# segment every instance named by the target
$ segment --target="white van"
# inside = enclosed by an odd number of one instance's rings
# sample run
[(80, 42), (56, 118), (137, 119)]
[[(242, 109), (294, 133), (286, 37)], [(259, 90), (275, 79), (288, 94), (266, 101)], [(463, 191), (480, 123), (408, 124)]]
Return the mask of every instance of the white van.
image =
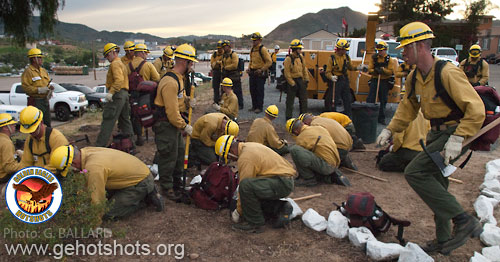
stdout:
[[(351, 58), (351, 59), (355, 60), (359, 59), (362, 60), (365, 52), (366, 50), (366, 39), (364, 38), (338, 38), (337, 41), (341, 39), (346, 39), (349, 43), (350, 47), (348, 53)], [(388, 40), (376, 39), (375, 42), (383, 41), (387, 43), (388, 44), (388, 48), (387, 53), (392, 57), (398, 58), (398, 60), (402, 60), (402, 49), (396, 49), (396, 47), (400, 44), (394, 40)], [(367, 62), (364, 63), (367, 64)]]

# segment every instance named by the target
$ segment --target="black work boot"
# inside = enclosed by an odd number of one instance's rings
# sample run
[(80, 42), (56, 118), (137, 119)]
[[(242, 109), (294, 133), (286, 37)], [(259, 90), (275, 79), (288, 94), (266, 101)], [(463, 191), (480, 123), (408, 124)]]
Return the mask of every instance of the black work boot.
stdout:
[(291, 219), (292, 211), (293, 213), (293, 208), (290, 202), (286, 201), (281, 208), (277, 218), (273, 225), (274, 228), (281, 228), (286, 226), (290, 223)]
[(366, 147), (365, 147), (363, 142), (361, 138), (359, 138), (356, 136), (352, 136), (353, 142), (353, 150), (357, 150), (366, 149)]
[(152, 192), (149, 193), (146, 197), (146, 202), (156, 207), (156, 211), (159, 212), (163, 211), (165, 207), (165, 202), (163, 198), (159, 192), (159, 189), (158, 189), (156, 184), (155, 184)]
[(310, 187), (318, 185), (318, 183), (316, 179), (315, 178), (307, 179), (299, 178), (294, 180), (294, 184), (295, 186), (304, 187)]
[(479, 237), (483, 230), (482, 226), (476, 218), (465, 212), (459, 215), (458, 215), (452, 219), (454, 224), (453, 235), (452, 239), (444, 243), (442, 248), (440, 252), (445, 255), (449, 255), (453, 250), (458, 248), (465, 244), (470, 237)]
[(344, 159), (341, 163), (341, 166), (354, 170), (358, 170), (357, 166), (355, 165), (349, 155), (350, 154), (347, 154)]
[(336, 168), (334, 172), (331, 174), (332, 182), (336, 184), (342, 185), (348, 187), (352, 186), (351, 185), (349, 180), (343, 174), (340, 170)]
[(429, 241), (424, 245), (420, 247), (428, 254), (432, 254), (438, 252), (440, 252), (443, 247), (443, 244), (447, 242), (448, 241), (439, 241), (436, 239)]
[(144, 144), (144, 140), (141, 135), (137, 135), (136, 145), (139, 146), (143, 146)]

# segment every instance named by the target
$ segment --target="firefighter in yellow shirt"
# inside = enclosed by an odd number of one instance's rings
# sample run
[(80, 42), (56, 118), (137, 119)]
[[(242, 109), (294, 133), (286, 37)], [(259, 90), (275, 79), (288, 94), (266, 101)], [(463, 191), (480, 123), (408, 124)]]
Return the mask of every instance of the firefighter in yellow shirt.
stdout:
[(87, 147), (79, 149), (70, 145), (56, 148), (50, 159), (50, 164), (57, 169), (64, 178), (71, 167), (84, 173), (75, 175), (85, 175), (87, 182), (87, 189), (91, 194), (91, 198), (92, 204), (98, 204), (105, 200), (109, 196), (109, 202), (113, 204), (103, 217), (106, 220), (118, 219), (126, 217), (140, 209), (144, 202), (154, 206), (157, 212), (164, 211), (164, 202), (154, 183), (154, 179), (150, 172), (149, 168), (139, 159), (125, 152), (109, 148)]
[(296, 173), (292, 165), (285, 159), (269, 148), (259, 143), (247, 142), (240, 142), (235, 140), (234, 136), (226, 135), (221, 137), (216, 141), (215, 148), (215, 152), (227, 164), (229, 159), (237, 161), (239, 177), (239, 195), (236, 209), (232, 211), (232, 218), (233, 222), (239, 222), (241, 216), (244, 218), (245, 222), (232, 225), (232, 229), (253, 233), (258, 233), (262, 231), (262, 227), (265, 223), (265, 217), (276, 217), (273, 222), (273, 227), (278, 228), (283, 227), (290, 223), (290, 216), (293, 210), (292, 205), (288, 202), (279, 199), (286, 197), (293, 191), (294, 185), (293, 177)]
[(10, 114), (6, 113), (1, 113), (0, 116), (0, 183), (7, 183), (11, 176), (23, 167), (15, 158), (15, 148), (13, 143), (10, 137), (17, 131), (15, 126), (17, 122), (13, 118)]
[(488, 86), (489, 70), (489, 64), (485, 60), (481, 58), (481, 47), (477, 44), (471, 46), (469, 50), (469, 57), (460, 62), (459, 66), (465, 73), (470, 83), (474, 86)]
[(299, 106), (301, 114), (307, 112), (307, 87), (309, 80), (308, 72), (305, 65), (305, 61), (301, 52), (303, 46), (302, 42), (298, 39), (291, 40), (290, 46), (292, 53), (285, 59), (284, 64), (284, 74), (288, 84), (286, 103), (286, 111), (285, 115), (287, 120), (292, 118), (293, 108), (295, 97), (298, 96), (299, 100)]
[(252, 108), (248, 110), (256, 113), (260, 113), (263, 111), (264, 93), (264, 87), (268, 74), (268, 70), (272, 63), (271, 57), (269, 53), (266, 48), (262, 44), (262, 37), (260, 33), (256, 32), (251, 35), (252, 47), (250, 53), (250, 61), (249, 66), (247, 70), (249, 77), (249, 87), (252, 100)]
[(242, 90), (241, 83), (241, 77), (240, 72), (238, 69), (238, 63), (239, 61), (238, 54), (231, 50), (231, 42), (228, 40), (223, 40), (222, 46), (224, 53), (222, 57), (222, 70), (221, 79), (230, 78), (233, 84), (233, 90), (237, 97), (238, 101), (239, 109), (243, 109), (244, 103)]
[(173, 51), (171, 47), (172, 46), (168, 46), (163, 49), (163, 55), (157, 58), (153, 63), (154, 66), (158, 73), (160, 78), (164, 76), (166, 72), (172, 69), (173, 67)]
[(290, 146), (289, 150), (298, 172), (299, 176), (296, 182), (296, 186), (314, 186), (318, 184), (318, 181), (323, 182), (328, 184), (335, 183), (346, 186), (350, 186), (350, 182), (338, 169), (340, 162), (340, 158), (337, 146), (326, 129), (320, 126), (305, 126), (302, 121), (295, 118), (287, 120), (286, 126), (287, 131), (293, 135), (296, 142), (295, 146)]
[(276, 78), (276, 69), (277, 63), (276, 65), (277, 58), (277, 54), (278, 54), (280, 50), (280, 46), (275, 44), (274, 51), (271, 55), (272, 64), (270, 68), (271, 83), (274, 83)]
[(125, 54), (122, 58), (121, 56), (121, 61), (127, 66), (133, 60), (134, 56), (135, 43), (131, 41), (126, 41), (124, 44), (123, 48), (124, 48)]
[(42, 167), (52, 172), (55, 171), (54, 167), (50, 165), (50, 156), (54, 149), (61, 146), (70, 144), (65, 137), (59, 130), (51, 128), (45, 125), (42, 120), (43, 118), (43, 112), (40, 110), (32, 106), (28, 106), (20, 112), (20, 132), (24, 133), (29, 135), (24, 144), (24, 152), (21, 161), (22, 168), (32, 166)]
[(284, 155), (289, 153), (287, 142), (285, 139), (280, 139), (272, 123), (278, 116), (279, 111), (277, 105), (271, 105), (266, 108), (264, 117), (255, 119), (252, 124), (248, 133), (247, 137), (246, 142), (254, 142), (259, 143), (271, 148), (280, 155)]
[(227, 78), (224, 78), (224, 79), (221, 84), (220, 84), (224, 92), (222, 96), (222, 98), (221, 105), (215, 104), (212, 105), (215, 110), (227, 115), (232, 120), (236, 121), (238, 116), (239, 110), (237, 96), (234, 94), (233, 89), (233, 85), (231, 79)]
[(28, 51), (28, 56), (30, 63), (21, 76), (22, 87), (28, 97), (27, 100), (27, 105), (36, 107), (42, 111), (44, 115), (43, 121), (47, 126), (51, 127), (51, 120), (50, 105), (49, 101), (50, 97), (48, 97), (50, 94), (49, 90), (54, 90), (53, 86), (49, 85), (51, 80), (46, 70), (42, 67), (43, 61), (43, 55), (40, 49), (34, 48)]
[(213, 98), (214, 103), (217, 104), (220, 102), (221, 93), (220, 86), (222, 71), (222, 58), (224, 53), (223, 46), (223, 41), (219, 40), (216, 45), (217, 50), (212, 54), (210, 62), (212, 74), (212, 85), (214, 97)]
[(354, 125), (351, 119), (346, 115), (342, 113), (336, 112), (325, 112), (323, 113), (318, 116), (328, 118), (336, 121), (344, 127), (349, 134), (350, 134), (353, 141), (353, 149), (364, 149), (366, 148), (363, 143), (362, 139), (357, 137)]

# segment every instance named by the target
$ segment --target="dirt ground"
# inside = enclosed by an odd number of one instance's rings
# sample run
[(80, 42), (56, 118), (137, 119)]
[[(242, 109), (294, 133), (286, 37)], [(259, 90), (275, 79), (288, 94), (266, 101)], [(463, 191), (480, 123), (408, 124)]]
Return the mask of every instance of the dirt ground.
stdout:
[[(331, 261), (354, 262), (371, 261), (362, 250), (351, 245), (348, 239), (337, 239), (329, 237), (325, 232), (316, 232), (306, 227), (299, 218), (292, 221), (290, 229), (274, 229), (268, 225), (262, 234), (249, 234), (232, 231), (228, 209), (214, 212), (199, 209), (193, 206), (166, 200), (166, 211), (158, 213), (151, 209), (144, 209), (124, 220), (103, 224), (117, 233), (111, 238), (103, 239), (103, 243), (111, 243), (115, 240), (124, 245), (138, 241), (142, 244), (148, 244), (154, 247), (160, 244), (184, 244), (185, 256), (179, 260), (216, 261)], [(377, 202), (384, 210), (394, 217), (411, 221), (411, 226), (405, 229), (405, 240), (420, 244), (434, 238), (434, 225), (432, 212), (409, 186), (401, 173), (386, 173), (375, 169), (375, 152), (352, 152), (351, 155), (359, 170), (386, 179), (390, 182), (382, 182), (344, 171), (353, 186), (348, 188), (335, 185), (321, 185), (311, 188), (296, 187), (291, 198), (318, 193), (322, 193), (321, 197), (298, 202), (303, 211), (312, 208), (327, 219), (330, 212), (334, 210), (333, 202), (340, 203), (345, 200), (348, 193), (368, 191), (374, 195)], [(452, 177), (463, 180), (464, 184), (450, 183), (449, 189), (468, 212), (474, 214), (473, 204), (479, 193), (479, 186), (483, 181), (486, 162), (500, 157), (500, 149), (485, 153), (474, 153), (468, 165), (462, 170), (458, 170)], [(58, 128), (71, 140), (88, 134), (93, 144), (99, 131), (100, 114), (88, 114), (80, 119), (75, 119), (70, 123)], [(480, 251), (483, 246), (478, 239), (471, 239), (467, 244), (453, 252), (450, 256), (434, 255), (435, 261), (468, 261), (475, 251)], [(147, 164), (151, 164), (156, 149), (153, 137), (153, 132), (149, 130), (149, 139), (144, 146), (140, 147), (137, 156)], [(198, 96), (198, 105), (194, 112), (194, 120), (202, 115), (210, 105), (211, 89), (206, 88)], [(121, 261), (172, 261), (176, 259), (172, 250), (171, 256), (124, 256), (117, 258)], [(68, 256), (68, 261), (115, 261), (117, 257)], [(390, 231), (378, 237), (379, 241), (396, 243), (397, 227), (392, 227)], [(245, 139), (252, 121), (240, 119), (240, 138)], [(293, 143), (292, 137), (284, 131), (284, 123), (275, 123), (279, 136)], [(368, 144), (368, 149), (376, 149), (374, 144)], [(79, 147), (87, 146), (85, 142), (78, 142)], [(500, 219), (498, 208), (495, 212), (496, 219)], [(7, 261), (7, 256), (2, 255), (0, 260)], [(288, 154), (285, 158), (293, 163)], [(86, 240), (90, 243), (98, 240)], [(42, 258), (48, 261), (52, 258)]]

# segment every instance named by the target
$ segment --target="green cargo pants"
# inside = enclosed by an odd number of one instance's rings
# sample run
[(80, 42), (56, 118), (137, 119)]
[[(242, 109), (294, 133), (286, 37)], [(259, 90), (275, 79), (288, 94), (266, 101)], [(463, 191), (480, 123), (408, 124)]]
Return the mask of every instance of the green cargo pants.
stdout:
[(290, 153), (295, 164), (300, 178), (307, 179), (305, 180), (315, 178), (320, 181), (327, 183), (333, 183), (331, 178), (331, 174), (335, 171), (335, 168), (312, 152), (298, 145), (294, 145), (289, 148)]
[(297, 85), (293, 86), (288, 85), (286, 101), (286, 119), (288, 119), (292, 118), (293, 112), (293, 108), (296, 95), (299, 99), (299, 102), (300, 114), (305, 113), (307, 113), (308, 109), (307, 100), (307, 87), (302, 79), (303, 78), (294, 78), (295, 84)]
[(182, 136), (181, 131), (167, 121), (157, 121), (152, 128), (155, 134), (155, 141), (157, 149), (158, 161), (159, 183), (164, 190), (168, 190), (172, 188), (176, 190), (180, 189), (182, 184), (182, 178), (185, 149), (185, 144)]
[(145, 206), (145, 202), (143, 201), (149, 193), (153, 191), (154, 187), (154, 180), (151, 174), (143, 180), (136, 185), (121, 189), (117, 190), (110, 190), (107, 192), (109, 196), (110, 194), (109, 201), (113, 203), (109, 210), (104, 216), (105, 219), (117, 219), (125, 217), (133, 213), (139, 209)]
[(356, 135), (355, 131), (355, 127), (354, 127), (353, 123), (351, 123), (344, 127), (346, 130), (351, 136), (351, 137)]
[(288, 196), (293, 191), (293, 177), (277, 176), (273, 176), (271, 177), (267, 177), (247, 178), (240, 181), (239, 188), (239, 195), (244, 218), (248, 223), (256, 225), (261, 225), (265, 224), (265, 220), (264, 213), (268, 214), (272, 213), (277, 214), (283, 203), (280, 199)]
[(105, 104), (103, 109), (101, 129), (96, 142), (96, 147), (107, 147), (108, 143), (116, 122), (118, 121), (118, 127), (122, 134), (132, 136), (133, 134), (132, 126), (130, 118), (130, 111), (129, 98), (127, 90), (123, 89), (113, 95), (112, 100), (114, 101), (110, 101)]
[(197, 164), (209, 165), (212, 163), (217, 161), (217, 157), (215, 153), (214, 147), (210, 146), (206, 146), (203, 142), (197, 139), (191, 139), (190, 149), (189, 154), (189, 163), (192, 165), (199, 165)]
[(412, 150), (405, 148), (400, 148), (395, 152), (390, 152), (384, 155), (378, 164), (378, 168), (383, 171), (388, 172), (403, 172), (408, 164), (418, 155), (419, 151)]
[[(420, 197), (429, 207), (433, 211), (436, 230), (436, 237), (438, 241), (448, 241), (451, 237), (451, 226), (450, 219), (464, 212), (463, 208), (458, 202), (454, 196), (447, 191), (449, 183), (448, 178), (443, 177), (438, 167), (432, 161), (425, 152), (420, 152), (408, 165), (404, 171), (406, 180), (409, 184)], [(427, 136), (427, 148), (429, 152), (441, 152), (451, 134), (453, 134), (456, 128), (456, 126), (443, 131), (435, 131), (431, 130)], [(468, 147), (462, 150), (462, 154), (466, 152)]]
[(48, 126), (51, 127), (51, 117), (50, 104), (47, 98), (34, 98), (34, 105), (32, 105), (42, 111), (43, 115), (43, 123)]
[(277, 153), (282, 156), (289, 153), (289, 149), (288, 145), (284, 145), (284, 146), (278, 149), (279, 148), (272, 148), (270, 147), (271, 149)]

